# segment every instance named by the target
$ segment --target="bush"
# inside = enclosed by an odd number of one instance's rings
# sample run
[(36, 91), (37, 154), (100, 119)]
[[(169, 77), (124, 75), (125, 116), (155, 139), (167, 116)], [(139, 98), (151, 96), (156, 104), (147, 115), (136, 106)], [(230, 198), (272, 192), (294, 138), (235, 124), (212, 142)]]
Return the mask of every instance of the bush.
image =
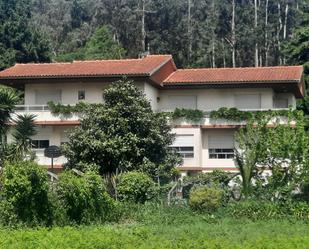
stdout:
[(57, 189), (57, 193), (60, 204), (63, 208), (67, 217), (69, 221), (77, 223), (77, 224), (94, 222), (92, 221), (100, 222), (104, 221), (110, 218), (111, 211), (113, 206), (113, 202), (111, 198), (107, 193), (101, 177), (97, 174), (93, 172), (88, 172), (81, 176), (76, 176), (72, 171), (66, 171), (60, 175), (58, 184)]
[(35, 225), (39, 224), (46, 225), (51, 225), (53, 216), (51, 203), (50, 203), (48, 194), (49, 190), (48, 178), (45, 169), (33, 162), (27, 161), (22, 161), (5, 165), (2, 180), (2, 189), (1, 193), (3, 201), (1, 203), (1, 218), (3, 223), (9, 225), (16, 222), (26, 223), (28, 225)]
[[(213, 172), (209, 173), (199, 173), (193, 176), (186, 176), (183, 181), (183, 197), (185, 198), (189, 198), (190, 192), (193, 187), (203, 186), (214, 187), (219, 187), (219, 188), (227, 190), (229, 188), (228, 186), (230, 178), (230, 174), (221, 170), (214, 170)], [(227, 195), (226, 198), (230, 198)]]
[(189, 204), (190, 206), (193, 210), (198, 211), (210, 213), (215, 211), (220, 207), (223, 205), (224, 195), (224, 191), (218, 188), (211, 188), (206, 186), (202, 186), (196, 188), (191, 191), (190, 195)]
[(245, 200), (240, 202), (230, 203), (223, 211), (225, 216), (231, 216), (235, 218), (247, 218), (251, 220), (258, 220), (279, 219), (288, 217), (292, 218), (301, 219), (309, 219), (309, 204), (304, 202), (275, 202), (258, 200)]
[(145, 201), (153, 199), (157, 194), (157, 190), (156, 185), (152, 179), (146, 174), (141, 172), (133, 171), (131, 172), (121, 174), (118, 178), (117, 185), (117, 193), (120, 200), (130, 201), (138, 203), (144, 203)]

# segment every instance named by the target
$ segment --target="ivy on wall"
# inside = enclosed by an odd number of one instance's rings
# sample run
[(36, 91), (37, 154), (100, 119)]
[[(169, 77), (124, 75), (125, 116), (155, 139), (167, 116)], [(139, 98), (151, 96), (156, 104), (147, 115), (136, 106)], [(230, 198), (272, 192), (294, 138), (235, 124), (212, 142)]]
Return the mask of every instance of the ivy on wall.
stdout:
[(216, 111), (212, 111), (210, 114), (210, 118), (215, 119), (224, 119), (232, 121), (245, 121), (251, 119), (259, 119), (263, 117), (277, 117), (281, 116), (286, 117), (293, 118), (298, 116), (298, 110), (277, 110), (257, 111), (241, 111), (236, 108), (230, 108), (222, 107)]
[(194, 109), (188, 109), (180, 108), (176, 108), (174, 112), (172, 112), (171, 116), (173, 120), (176, 120), (180, 118), (184, 118), (185, 120), (195, 122), (199, 122), (203, 119), (204, 115), (204, 112), (200, 110)]
[[(264, 117), (269, 117), (267, 118), (276, 117), (288, 117), (291, 119), (297, 117), (299, 110), (278, 110), (256, 111), (241, 111), (236, 108), (229, 108), (223, 107), (215, 111), (210, 112), (210, 119), (222, 119), (239, 122), (248, 120), (253, 119), (260, 119)], [(74, 114), (78, 115), (83, 113), (87, 108), (90, 105), (84, 102), (80, 102), (73, 106), (69, 105), (63, 105), (59, 103), (48, 102), (48, 106), (52, 114), (58, 116), (62, 116), (65, 118), (69, 118)], [(196, 109), (192, 109), (177, 108), (172, 112), (167, 114), (172, 120), (176, 120), (181, 118), (195, 123), (201, 122), (205, 115), (205, 113), (201, 110)], [(91, 104), (94, 105), (103, 105), (101, 104)]]
[(64, 105), (59, 103), (55, 103), (51, 101), (47, 103), (47, 104), (52, 114), (56, 116), (62, 116), (67, 118), (73, 115), (74, 114), (79, 114), (83, 112), (87, 108), (89, 104), (88, 104), (84, 102), (80, 102), (73, 106), (69, 105)]

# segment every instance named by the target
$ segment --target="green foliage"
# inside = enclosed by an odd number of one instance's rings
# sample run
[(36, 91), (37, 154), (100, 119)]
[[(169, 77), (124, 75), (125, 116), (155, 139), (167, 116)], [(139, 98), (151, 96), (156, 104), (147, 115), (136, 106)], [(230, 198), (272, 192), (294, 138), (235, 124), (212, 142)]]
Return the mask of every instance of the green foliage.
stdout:
[(4, 224), (9, 224), (14, 221), (24, 223), (28, 225), (36, 225), (40, 224), (45, 225), (51, 225), (53, 217), (52, 209), (52, 205), (49, 200), (48, 195), (49, 188), (46, 170), (40, 166), (33, 162), (18, 162), (11, 164), (6, 164), (1, 179), (1, 202), (2, 210), (1, 219)]
[(15, 105), (17, 105), (18, 104), (20, 100), (20, 96), (17, 91), (11, 88), (5, 87), (0, 86), (0, 142), (1, 144), (3, 138), (2, 136), (6, 133), (7, 129), (7, 123), (9, 120), (12, 113), (15, 109)]
[(204, 112), (200, 110), (190, 109), (176, 108), (172, 114), (172, 119), (175, 120), (180, 118), (184, 118), (185, 120), (194, 122), (196, 123), (201, 121), (204, 117)]
[(255, 120), (266, 118), (279, 117), (277, 116), (286, 117), (290, 116), (293, 117), (297, 117), (298, 113), (297, 109), (292, 111), (290, 110), (279, 110), (257, 111), (241, 111), (236, 108), (230, 108), (222, 107), (216, 111), (212, 111), (210, 114), (210, 118), (217, 119), (223, 119), (240, 122), (240, 121)]
[(64, 105), (59, 103), (55, 103), (51, 101), (47, 103), (48, 105), (48, 107), (53, 115), (66, 117), (66, 118), (70, 117), (74, 114), (78, 115), (84, 112), (88, 106), (90, 104), (88, 104), (84, 102), (79, 102), (75, 105), (74, 106), (68, 105)]
[[(35, 248), (40, 249), (77, 248), (81, 249), (92, 248), (121, 248), (125, 249), (140, 248), (163, 248), (170, 249), (174, 248), (185, 249), (189, 248), (204, 249), (248, 249), (252, 248), (259, 249), (272, 249), (276, 248), (285, 249), (306, 249), (309, 242), (308, 223), (294, 220), (290, 221), (286, 220), (269, 220), (254, 222), (247, 220), (227, 219), (223, 219), (219, 222), (207, 222), (204, 215), (198, 215), (194, 220), (189, 223), (170, 224), (166, 225), (165, 223), (154, 226), (150, 224), (145, 225), (141, 224), (108, 225), (104, 226), (59, 227), (48, 229), (41, 228), (35, 229), (22, 229), (14, 230), (4, 229), (0, 230), (0, 241), (2, 249), (12, 249), (17, 248), (22, 249)], [(175, 220), (181, 220), (185, 212), (180, 212), (178, 216), (173, 216)], [(162, 213), (163, 217), (169, 218), (167, 214)], [(188, 214), (185, 218), (189, 218)]]
[(0, 70), (13, 65), (16, 62), (41, 62), (50, 61), (50, 50), (49, 41), (40, 33), (36, 27), (31, 26), (30, 22), (31, 14), (31, 2), (23, 0), (16, 1), (2, 0), (0, 6), (0, 14), (1, 18), (0, 25)]
[(106, 221), (109, 217), (113, 208), (113, 202), (107, 193), (101, 177), (97, 174), (93, 172), (88, 172), (80, 176), (75, 175), (72, 171), (66, 171), (59, 176), (59, 181), (56, 190), (60, 205), (63, 209), (69, 221), (79, 224), (84, 223), (97, 222), (101, 222)]
[(224, 194), (223, 190), (222, 190), (218, 188), (213, 188), (206, 186), (201, 186), (191, 190), (189, 202), (190, 207), (194, 210), (197, 211), (211, 213), (217, 211), (223, 204)]
[(112, 35), (109, 29), (105, 26), (97, 29), (87, 42), (83, 48), (79, 48), (77, 51), (65, 54), (58, 55), (55, 59), (57, 61), (64, 61), (83, 60), (106, 59), (121, 59), (125, 55), (125, 51), (120, 44), (113, 40)]
[(241, 121), (246, 120), (250, 118), (252, 118), (252, 112), (242, 111), (241, 111), (236, 108), (229, 108), (223, 107), (216, 111), (212, 111), (210, 114), (210, 118), (217, 119), (225, 119), (233, 121)]
[(230, 203), (223, 211), (227, 215), (239, 219), (243, 218), (247, 218), (253, 220), (260, 220), (281, 219), (289, 217), (291, 218), (304, 219), (309, 219), (309, 207), (308, 203), (302, 202), (272, 202), (269, 200), (261, 201), (251, 200), (239, 201), (241, 202)]
[[(231, 174), (221, 170), (215, 170), (210, 173), (200, 173), (196, 175), (192, 176), (188, 176), (184, 177), (182, 185), (183, 189), (183, 197), (187, 199), (189, 198), (189, 196), (191, 189), (197, 186), (198, 186), (218, 187), (224, 190), (228, 190), (228, 185), (231, 178)], [(225, 196), (227, 193), (227, 191), (225, 191)], [(228, 195), (224, 197), (228, 198)]]
[(14, 119), (15, 124), (12, 136), (13, 136), (14, 141), (9, 147), (6, 159), (10, 161), (19, 161), (32, 159), (34, 157), (34, 153), (31, 149), (31, 137), (37, 134), (36, 127), (34, 123), (35, 117), (35, 115), (27, 114), (23, 114), (25, 115), (17, 115), (15, 121)]
[(117, 189), (117, 193), (120, 200), (130, 201), (138, 203), (144, 203), (156, 197), (158, 190), (154, 182), (147, 174), (141, 172), (134, 171), (120, 174), (118, 178)]
[[(262, 174), (267, 167), (271, 171), (271, 175), (264, 181), (264, 187), (273, 192), (273, 198), (281, 198), (296, 187), (302, 177), (308, 173), (308, 136), (305, 132), (304, 127), (304, 117), (300, 111), (288, 112), (286, 123), (282, 124), (279, 120), (273, 120), (273, 115), (262, 115), (258, 118), (249, 120), (244, 128), (240, 129), (235, 136), (237, 144), (235, 151), (235, 157), (236, 163), (241, 172), (243, 192), (247, 198), (252, 191), (252, 177), (259, 181), (264, 178)], [(292, 127), (291, 122), (296, 122), (295, 127)], [(269, 128), (269, 123), (272, 123), (274, 127)], [(289, 186), (289, 192), (286, 187)]]
[(162, 175), (168, 175), (171, 171), (181, 160), (177, 154), (169, 147), (172, 143), (174, 137), (168, 124), (165, 115), (153, 112), (149, 102), (144, 95), (132, 82), (124, 81), (120, 81), (110, 85), (112, 86), (104, 91), (105, 104), (99, 105), (89, 105), (81, 115), (81, 125), (73, 129), (69, 136), (69, 142), (63, 146), (64, 155), (68, 158), (68, 162), (67, 166), (70, 168), (86, 164), (95, 164), (99, 168), (100, 174), (110, 173), (114, 173), (118, 170), (123, 171), (129, 171), (141, 169), (151, 175), (154, 179)]

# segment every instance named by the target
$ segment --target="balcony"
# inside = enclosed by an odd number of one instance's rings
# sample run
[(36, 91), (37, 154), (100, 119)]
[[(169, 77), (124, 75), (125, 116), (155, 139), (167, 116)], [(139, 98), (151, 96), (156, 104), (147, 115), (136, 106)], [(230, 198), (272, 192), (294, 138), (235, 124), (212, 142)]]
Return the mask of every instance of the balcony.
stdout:
[[(24, 113), (32, 114), (36, 116), (36, 122), (40, 124), (44, 124), (48, 125), (50, 123), (55, 122), (59, 122), (59, 125), (64, 124), (66, 121), (69, 126), (70, 122), (75, 122), (76, 124), (79, 119), (78, 115), (56, 115), (52, 114), (48, 106), (46, 105), (17, 105), (16, 108), (15, 114), (26, 114)], [(176, 120), (169, 120), (170, 124), (174, 126), (185, 126), (200, 125), (203, 127), (232, 126), (244, 125), (246, 123), (243, 121), (240, 122), (223, 119), (214, 119), (210, 118), (210, 114), (212, 110), (205, 110), (204, 113), (205, 113), (204, 117), (201, 121), (196, 123), (188, 121), (184, 118), (180, 118)], [(248, 111), (252, 112), (263, 111), (267, 111), (270, 109), (240, 109), (240, 111)], [(283, 110), (289, 110), (286, 108), (273, 108), (272, 110), (276, 111)], [(282, 117), (282, 122), (286, 122), (286, 118)], [(171, 110), (160, 110), (166, 112), (171, 112)]]
[[(59, 125), (61, 122), (65, 122), (76, 121), (80, 118), (76, 115), (65, 116), (61, 115), (56, 115), (52, 114), (48, 106), (46, 105), (17, 105), (15, 111), (14, 115), (25, 114), (31, 114), (36, 116), (36, 122), (42, 124), (46, 123), (47, 124), (51, 122), (59, 122)], [(14, 116), (13, 114), (13, 118), (14, 120)]]
[[(247, 121), (236, 121), (225, 119), (215, 119), (210, 117), (210, 112), (211, 114), (212, 110), (207, 110), (205, 111), (204, 112), (204, 117), (198, 122), (193, 122), (184, 118), (180, 118), (175, 120), (171, 120), (171, 118), (169, 121), (171, 125), (177, 127), (181, 127), (200, 126), (203, 128), (214, 128), (231, 127), (245, 125)], [(248, 112), (255, 112), (268, 111), (271, 109), (239, 109), (239, 111)], [(277, 121), (275, 119), (279, 118), (279, 122), (283, 124), (288, 122), (287, 118), (282, 116), (283, 117), (277, 117), (273, 119), (273, 120), (269, 122), (270, 125)], [(273, 108), (272, 111), (287, 111), (290, 109), (286, 108)], [(165, 112), (169, 112), (166, 109)]]

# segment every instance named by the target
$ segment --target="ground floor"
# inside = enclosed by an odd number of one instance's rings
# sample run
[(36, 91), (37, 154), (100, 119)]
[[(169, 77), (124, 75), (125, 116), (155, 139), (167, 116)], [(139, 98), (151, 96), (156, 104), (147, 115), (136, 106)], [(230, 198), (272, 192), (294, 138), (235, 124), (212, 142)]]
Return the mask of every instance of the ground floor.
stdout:
[[(183, 174), (183, 175), (192, 174), (199, 172), (209, 172), (215, 169), (221, 169), (227, 171), (237, 171), (234, 160), (234, 137), (235, 129), (231, 128), (209, 128), (195, 127), (181, 127), (173, 128), (172, 131), (175, 135), (175, 140), (172, 146), (183, 158), (183, 162), (180, 168)], [(68, 135), (71, 129), (75, 127), (74, 125), (37, 125), (37, 133), (33, 138), (32, 144), (39, 164), (47, 167), (51, 167), (51, 159), (44, 156), (44, 150), (48, 147), (52, 145), (60, 146), (64, 143), (69, 141)], [(53, 160), (53, 164), (55, 171), (60, 170), (63, 164), (66, 163), (66, 158), (62, 156)]]

